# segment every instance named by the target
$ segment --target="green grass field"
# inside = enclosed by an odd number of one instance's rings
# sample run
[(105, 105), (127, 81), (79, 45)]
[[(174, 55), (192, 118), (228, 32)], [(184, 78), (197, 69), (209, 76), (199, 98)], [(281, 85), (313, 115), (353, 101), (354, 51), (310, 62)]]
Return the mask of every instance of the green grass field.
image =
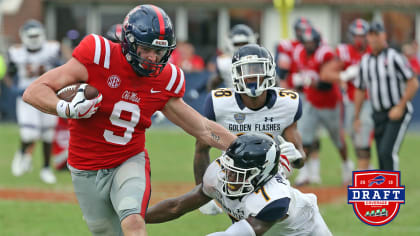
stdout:
[[(420, 149), (420, 134), (410, 133), (406, 137), (400, 153), (401, 177), (402, 184), (406, 186), (406, 204), (401, 206), (398, 216), (388, 225), (377, 227), (369, 226), (361, 222), (353, 213), (352, 206), (347, 204), (347, 198), (339, 198), (333, 203), (320, 205), (321, 213), (334, 235), (356, 235), (360, 236), (369, 235), (420, 235), (420, 219), (416, 213), (420, 208), (420, 194), (419, 171), (420, 161), (417, 156)], [(82, 218), (81, 212), (77, 204), (61, 203), (32, 202), (0, 199), (0, 236), (11, 236), (57, 236), (90, 235)], [(150, 154), (152, 173), (152, 190), (154, 183), (169, 182), (175, 185), (182, 183), (193, 183), (193, 165), (194, 139), (181, 131), (175, 130), (152, 129), (148, 132), (146, 145)], [(72, 193), (72, 187), (69, 172), (56, 172), (59, 183), (51, 186), (43, 184), (39, 178), (39, 171), (41, 164), (40, 145), (36, 146), (33, 171), (21, 177), (17, 178), (11, 175), (10, 166), (13, 155), (18, 146), (18, 130), (14, 124), (0, 124), (0, 189), (11, 188), (30, 188)], [(207, 216), (195, 211), (171, 222), (147, 226), (149, 234), (154, 236), (169, 235), (195, 236), (223, 230), (231, 223), (225, 215)], [(321, 166), (323, 185), (336, 186), (340, 185), (340, 161), (337, 153), (328, 139), (322, 139)], [(218, 151), (212, 150), (213, 156), (217, 155)], [(376, 155), (374, 159), (376, 164)]]

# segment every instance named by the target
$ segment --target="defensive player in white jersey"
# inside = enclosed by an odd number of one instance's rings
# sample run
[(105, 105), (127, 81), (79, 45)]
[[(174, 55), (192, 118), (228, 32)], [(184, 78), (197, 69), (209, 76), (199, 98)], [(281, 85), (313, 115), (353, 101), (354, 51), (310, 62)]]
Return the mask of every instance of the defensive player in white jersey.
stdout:
[(179, 217), (188, 212), (196, 209), (213, 199), (220, 204), (231, 219), (233, 223), (226, 231), (211, 233), (210, 236), (243, 236), (268, 235), (314, 235), (325, 236), (332, 235), (320, 214), (314, 194), (303, 194), (298, 190), (291, 187), (289, 182), (278, 173), (281, 148), (271, 138), (264, 134), (251, 132), (240, 136), (232, 143), (224, 154), (213, 162), (207, 169), (202, 184), (197, 185), (192, 191), (181, 196), (163, 201), (149, 208), (145, 218), (147, 223), (158, 223), (168, 221)]
[(45, 72), (59, 65), (60, 61), (60, 44), (57, 42), (46, 41), (45, 31), (43, 26), (40, 22), (33, 20), (28, 20), (19, 30), (22, 45), (14, 45), (8, 49), (10, 62), (9, 67), (10, 76), (16, 76), (18, 80), (17, 86), (19, 93), (16, 103), (17, 118), (20, 129), (20, 133), (21, 147), (15, 154), (12, 164), (12, 174), (16, 176), (20, 176), (31, 169), (31, 165), (32, 159), (30, 150), (36, 140), (43, 140), (43, 145), (44, 165), (40, 172), (40, 176), (43, 181), (50, 184), (55, 183), (56, 179), (50, 168), (51, 145), (55, 128), (57, 121), (57, 117), (41, 112), (23, 101), (21, 97), (24, 91), (34, 80)]
[[(232, 61), (232, 71), (233, 89), (223, 89), (213, 90), (209, 95), (206, 102), (204, 110), (204, 114), (208, 119), (213, 120), (220, 124), (233, 133), (239, 135), (253, 131), (266, 133), (274, 139), (283, 136), (288, 142), (281, 143), (284, 156), (293, 163), (293, 167), (302, 167), (304, 154), (300, 136), (297, 130), (297, 121), (300, 117), (302, 112), (302, 105), (298, 93), (285, 89), (275, 87), (275, 63), (269, 51), (263, 47), (256, 44), (247, 44), (235, 52)], [(209, 152), (210, 146), (197, 140), (196, 144), (194, 160), (194, 169), (196, 184), (200, 184), (204, 173), (210, 161)], [(213, 214), (217, 213), (215, 206), (211, 207), (212, 202), (199, 210), (206, 214)]]
[(257, 36), (250, 27), (244, 24), (238, 24), (233, 27), (230, 32), (227, 41), (227, 51), (221, 55), (216, 57), (216, 68), (217, 72), (215, 76), (210, 79), (207, 86), (209, 91), (217, 88), (222, 82), (225, 88), (233, 88), (232, 80), (231, 75), (231, 59), (234, 52), (242, 46), (248, 44), (257, 42)]

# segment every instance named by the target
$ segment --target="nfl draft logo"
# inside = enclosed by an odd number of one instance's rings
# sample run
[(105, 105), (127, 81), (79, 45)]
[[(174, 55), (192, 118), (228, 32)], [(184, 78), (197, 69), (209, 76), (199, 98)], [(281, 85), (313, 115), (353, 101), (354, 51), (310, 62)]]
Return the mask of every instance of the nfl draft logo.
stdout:
[(400, 171), (388, 171), (370, 170), (368, 171), (353, 171), (353, 185), (348, 187), (348, 204), (353, 204), (353, 209), (357, 217), (363, 222), (369, 225), (376, 226), (382, 226), (392, 221), (397, 216), (400, 205), (405, 203), (405, 186), (400, 185)]

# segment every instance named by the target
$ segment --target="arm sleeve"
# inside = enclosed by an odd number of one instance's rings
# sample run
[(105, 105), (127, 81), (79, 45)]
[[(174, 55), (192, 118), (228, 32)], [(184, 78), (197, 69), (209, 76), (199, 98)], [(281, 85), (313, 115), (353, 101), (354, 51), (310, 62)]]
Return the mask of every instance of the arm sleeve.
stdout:
[(298, 107), (294, 117), (294, 122), (298, 121), (301, 118), (302, 114), (302, 102), (300, 97), (299, 95)]
[(204, 106), (204, 111), (203, 115), (210, 120), (211, 120), (215, 121), (216, 119), (213, 105), (212, 96), (212, 92), (211, 92), (207, 95)]
[(282, 218), (287, 214), (289, 207), (290, 202), (290, 198), (284, 197), (285, 198), (278, 199), (272, 202), (262, 209), (255, 217), (256, 218), (262, 221), (270, 222), (275, 221), (276, 221)]
[(414, 75), (411, 69), (411, 67), (405, 58), (400, 54), (396, 52), (395, 51), (394, 58), (394, 64), (396, 69), (400, 72), (403, 77), (404, 80), (406, 80), (410, 79), (414, 77)]

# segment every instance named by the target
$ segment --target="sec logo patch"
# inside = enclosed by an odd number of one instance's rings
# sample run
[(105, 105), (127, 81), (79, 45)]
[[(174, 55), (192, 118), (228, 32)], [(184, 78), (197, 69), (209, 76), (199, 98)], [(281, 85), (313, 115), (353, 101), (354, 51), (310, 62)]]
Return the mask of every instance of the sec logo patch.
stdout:
[(108, 77), (107, 82), (109, 87), (111, 88), (115, 88), (119, 87), (121, 83), (121, 79), (116, 75), (110, 75), (112, 76)]
[(405, 203), (405, 186), (400, 185), (400, 171), (388, 171), (370, 170), (368, 171), (353, 171), (353, 185), (348, 185), (348, 204), (353, 204), (353, 209), (357, 217), (363, 222), (369, 225), (376, 226), (382, 226), (392, 221), (397, 216), (400, 205)]

